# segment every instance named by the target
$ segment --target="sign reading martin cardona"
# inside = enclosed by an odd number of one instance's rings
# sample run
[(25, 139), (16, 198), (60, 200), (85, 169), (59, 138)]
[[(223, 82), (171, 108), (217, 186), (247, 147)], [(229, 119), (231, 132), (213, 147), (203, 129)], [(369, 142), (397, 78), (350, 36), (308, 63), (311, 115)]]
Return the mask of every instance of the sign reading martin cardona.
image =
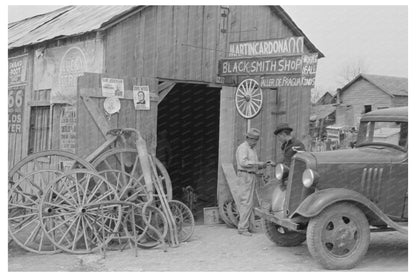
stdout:
[(260, 86), (264, 88), (288, 87), (301, 86), (314, 86), (317, 66), (318, 54), (303, 54), (303, 37), (292, 37), (290, 38), (278, 39), (274, 40), (231, 43), (230, 48), (229, 57), (219, 61), (218, 75), (222, 77), (233, 76), (248, 76), (257, 77), (260, 81)]
[(278, 56), (298, 54), (303, 54), (304, 38), (302, 37), (290, 37), (286, 38), (269, 40), (256, 41), (238, 42), (233, 42), (229, 44), (229, 57), (270, 56)]

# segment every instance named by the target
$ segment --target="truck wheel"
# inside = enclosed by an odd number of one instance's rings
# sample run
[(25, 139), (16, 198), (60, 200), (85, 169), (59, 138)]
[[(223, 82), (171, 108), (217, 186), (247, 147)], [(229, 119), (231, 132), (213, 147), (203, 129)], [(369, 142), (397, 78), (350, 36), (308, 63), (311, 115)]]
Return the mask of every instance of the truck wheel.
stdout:
[(263, 218), (261, 218), (261, 224), (264, 231), (266, 235), (271, 241), (275, 243), (279, 246), (286, 247), (290, 247), (299, 245), (306, 240), (305, 234), (294, 231), (289, 230)]
[(370, 231), (367, 219), (363, 212), (358, 208), (352, 204), (348, 203), (339, 203), (328, 207), (322, 211), (319, 215), (310, 220), (307, 229), (307, 243), (310, 254), (324, 267), (328, 269), (349, 269), (354, 267), (363, 257), (367, 251), (370, 239)]

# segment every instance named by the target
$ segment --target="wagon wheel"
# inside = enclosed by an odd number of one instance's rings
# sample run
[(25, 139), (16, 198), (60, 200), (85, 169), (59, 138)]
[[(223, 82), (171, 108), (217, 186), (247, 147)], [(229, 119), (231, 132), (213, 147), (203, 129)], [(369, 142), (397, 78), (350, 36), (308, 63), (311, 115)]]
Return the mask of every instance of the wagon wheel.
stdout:
[(40, 224), (38, 213), (39, 204), (42, 193), (42, 188), (45, 187), (58, 176), (62, 175), (62, 172), (54, 170), (38, 170), (40, 171), (33, 172), (23, 177), (8, 190), (8, 224), (9, 234), (12, 238), (19, 246), (28, 251), (40, 254), (53, 254), (61, 251), (46, 238)]
[(153, 206), (149, 205), (145, 206), (145, 210), (143, 212), (143, 204), (133, 204), (133, 207), (123, 206), (123, 217), (121, 229), (123, 234), (135, 238), (135, 242), (138, 247), (145, 249), (154, 248), (164, 241), (168, 231), (168, 226), (166, 218), (161, 210)]
[(121, 220), (121, 205), (111, 203), (111, 201), (118, 200), (118, 196), (114, 187), (103, 177), (94, 172), (83, 169), (77, 169), (66, 173), (53, 181), (46, 190), (40, 202), (39, 211), (39, 220), (47, 238), (57, 247), (67, 252), (78, 254), (89, 253), (98, 248), (105, 247), (112, 238), (119, 227)]
[(235, 102), (238, 113), (244, 118), (249, 119), (254, 118), (260, 111), (262, 107), (263, 96), (262, 91), (257, 81), (253, 79), (247, 79), (242, 81), (237, 88), (235, 96)]
[(235, 226), (238, 226), (239, 218), (239, 212), (234, 201), (232, 199), (231, 201), (227, 203), (226, 208), (227, 206), (227, 213), (228, 217)]
[(191, 210), (183, 203), (179, 201), (175, 200), (170, 200), (168, 203), (174, 219), (177, 229), (179, 242), (184, 242), (190, 239), (194, 231), (195, 226), (194, 217)]
[[(19, 179), (32, 172), (45, 169), (59, 171), (64, 172), (70, 169), (79, 168), (85, 168), (94, 171), (94, 167), (89, 163), (83, 159), (69, 152), (58, 150), (51, 150), (36, 153), (28, 156), (22, 160), (17, 163), (8, 173), (9, 179), (9, 187), (11, 187), (20, 180)], [(41, 188), (42, 190), (45, 188)]]
[(149, 194), (146, 190), (145, 186), (130, 174), (123, 172), (119, 170), (114, 170), (110, 169), (110, 170), (99, 171), (99, 175), (103, 176), (106, 180), (114, 186), (117, 192), (119, 200), (135, 203), (147, 202), (149, 199)]
[(227, 206), (230, 200), (226, 200), (222, 205), (219, 205), (219, 212), (222, 219), (227, 226), (228, 227), (232, 228), (237, 227), (237, 226), (233, 224), (233, 223), (229, 217), (227, 211)]
[[(121, 149), (115, 148), (107, 151), (100, 155), (97, 159), (93, 161), (93, 165), (97, 171), (110, 170), (119, 170), (123, 172), (127, 173), (131, 175), (136, 179), (144, 186), (145, 186), (144, 178), (140, 163), (139, 156), (136, 149)], [(160, 161), (156, 158), (154, 159), (159, 177), (162, 182), (163, 188), (168, 200), (172, 200), (172, 187), (171, 180), (168, 173), (166, 169)]]

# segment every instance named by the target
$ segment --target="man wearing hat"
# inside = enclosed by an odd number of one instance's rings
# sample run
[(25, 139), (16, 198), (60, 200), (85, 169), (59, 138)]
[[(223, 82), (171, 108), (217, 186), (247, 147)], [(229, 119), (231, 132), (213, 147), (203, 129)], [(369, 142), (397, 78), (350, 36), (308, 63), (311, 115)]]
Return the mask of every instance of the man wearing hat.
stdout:
[(280, 142), (282, 143), (281, 148), (283, 152), (284, 155), (283, 160), (284, 165), (285, 165), (290, 168), (291, 160), (292, 156), (293, 156), (299, 151), (305, 151), (305, 147), (303, 143), (292, 136), (291, 133), (293, 129), (287, 124), (289, 123), (279, 123), (276, 128), (274, 132)]
[(256, 174), (257, 170), (265, 167), (267, 163), (258, 161), (257, 153), (255, 148), (260, 136), (260, 131), (255, 128), (250, 128), (246, 135), (246, 140), (238, 146), (236, 153), (237, 169), (237, 175), (240, 179), (239, 186), (239, 199), (240, 207), (239, 214), (238, 233), (247, 236), (251, 236), (249, 229), (250, 216), (252, 215), (254, 203), (254, 191), (257, 179)]

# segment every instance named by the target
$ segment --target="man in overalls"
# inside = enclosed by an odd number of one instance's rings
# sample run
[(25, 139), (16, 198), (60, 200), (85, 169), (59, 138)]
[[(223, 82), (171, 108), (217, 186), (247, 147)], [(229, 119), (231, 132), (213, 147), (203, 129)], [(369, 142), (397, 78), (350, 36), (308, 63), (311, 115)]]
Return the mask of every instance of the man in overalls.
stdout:
[(238, 147), (236, 152), (237, 170), (237, 175), (240, 179), (239, 186), (239, 200), (240, 206), (239, 215), (240, 217), (238, 225), (238, 233), (245, 236), (249, 236), (253, 235), (249, 231), (250, 218), (253, 212), (254, 198), (254, 192), (257, 180), (256, 174), (258, 169), (264, 168), (267, 164), (264, 162), (259, 162), (255, 147), (260, 137), (260, 131), (255, 128), (251, 128), (246, 135), (246, 140)]

